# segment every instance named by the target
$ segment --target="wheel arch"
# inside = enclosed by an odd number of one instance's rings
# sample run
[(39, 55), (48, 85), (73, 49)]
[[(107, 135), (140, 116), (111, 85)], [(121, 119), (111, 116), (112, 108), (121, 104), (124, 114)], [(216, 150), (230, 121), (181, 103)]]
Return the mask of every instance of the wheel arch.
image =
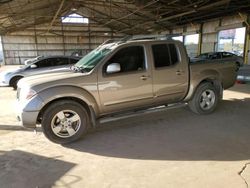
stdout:
[(59, 101), (66, 100), (71, 100), (76, 102), (80, 104), (87, 110), (89, 117), (90, 115), (90, 120), (95, 124), (94, 120), (95, 120), (99, 113), (99, 109), (97, 103), (94, 96), (87, 91), (77, 87), (72, 86), (68, 87), (56, 87), (49, 89), (44, 90), (38, 93), (39, 97), (41, 98), (43, 102), (43, 106), (40, 108), (38, 117), (37, 118), (37, 122), (39, 123), (41, 122), (41, 118), (46, 109), (52, 104)]
[(78, 103), (83, 107), (86, 109), (90, 119), (92, 126), (96, 127), (96, 115), (94, 110), (92, 106), (89, 105), (84, 101), (83, 100), (76, 97), (60, 97), (62, 98), (58, 98), (51, 101), (45, 105), (43, 106), (38, 115), (37, 119), (37, 123), (41, 124), (42, 116), (49, 106), (55, 103), (60, 101), (67, 100), (74, 101)]
[(221, 100), (223, 96), (223, 83), (218, 75), (219, 74), (214, 74), (216, 75), (212, 75), (204, 77), (195, 83), (189, 84), (191, 85), (188, 93), (185, 99), (185, 101), (189, 101), (194, 95), (199, 85), (203, 84), (204, 83), (211, 83), (216, 89), (217, 90)]
[(13, 82), (16, 78), (20, 78), (21, 79), (25, 77), (21, 75), (15, 75), (13, 76), (9, 79), (9, 85), (12, 86), (13, 86)]

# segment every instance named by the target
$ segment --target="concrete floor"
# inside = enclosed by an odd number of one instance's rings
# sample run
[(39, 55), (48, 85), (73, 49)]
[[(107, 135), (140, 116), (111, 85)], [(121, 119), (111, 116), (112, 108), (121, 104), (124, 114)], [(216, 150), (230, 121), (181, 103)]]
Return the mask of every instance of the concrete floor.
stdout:
[(15, 91), (7, 87), (0, 87), (0, 188), (45, 188), (49, 187), (72, 188), (150, 188), (154, 187), (161, 188), (246, 188), (250, 182), (250, 145), (250, 85), (237, 84), (230, 90), (224, 92), (224, 100), (213, 115), (197, 116), (185, 108), (173, 109), (166, 112), (156, 113), (105, 124), (90, 134), (84, 139), (76, 143), (64, 146), (54, 144), (47, 140), (40, 131), (36, 134), (32, 131), (21, 128), (15, 119), (14, 108)]

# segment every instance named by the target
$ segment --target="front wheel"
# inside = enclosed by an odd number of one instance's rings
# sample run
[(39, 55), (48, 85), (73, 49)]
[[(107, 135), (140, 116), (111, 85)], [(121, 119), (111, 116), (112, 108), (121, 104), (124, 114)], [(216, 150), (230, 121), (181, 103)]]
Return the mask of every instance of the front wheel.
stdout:
[(72, 142), (78, 140), (86, 134), (88, 129), (89, 121), (88, 113), (84, 107), (76, 102), (74, 101), (67, 100), (63, 101), (59, 101), (51, 104), (45, 111), (42, 116), (42, 121), (41, 123), (44, 134), (50, 141), (60, 144), (64, 144)]
[(194, 112), (198, 114), (207, 114), (211, 113), (216, 109), (218, 102), (219, 98), (219, 94), (215, 87), (210, 83), (204, 83), (200, 85), (199, 85), (195, 92), (194, 96), (193, 97), (189, 102), (188, 104), (190, 109)]

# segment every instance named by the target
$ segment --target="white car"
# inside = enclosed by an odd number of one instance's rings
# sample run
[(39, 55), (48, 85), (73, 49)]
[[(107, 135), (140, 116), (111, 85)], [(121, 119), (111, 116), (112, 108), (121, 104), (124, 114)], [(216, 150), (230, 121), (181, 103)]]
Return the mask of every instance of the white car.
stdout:
[(14, 88), (15, 89), (17, 88), (17, 84), (20, 79), (27, 76), (30, 76), (39, 74), (43, 74), (51, 72), (58, 72), (65, 71), (69, 70), (69, 67), (76, 63), (80, 58), (81, 57), (65, 56), (50, 56), (48, 57), (44, 57), (40, 58), (36, 61), (35, 61), (30, 64), (22, 66), (16, 69), (7, 71), (0, 73), (0, 85), (3, 86), (10, 86)]

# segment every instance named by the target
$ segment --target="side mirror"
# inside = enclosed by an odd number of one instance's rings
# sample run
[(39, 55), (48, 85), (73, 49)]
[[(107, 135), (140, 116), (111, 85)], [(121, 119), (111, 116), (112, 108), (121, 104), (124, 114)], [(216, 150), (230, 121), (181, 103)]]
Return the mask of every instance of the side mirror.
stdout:
[(106, 73), (110, 74), (111, 73), (116, 73), (121, 71), (121, 67), (119, 63), (113, 63), (109, 65), (108, 64), (106, 71)]
[(37, 65), (35, 64), (31, 64), (30, 67), (32, 69), (37, 68)]

